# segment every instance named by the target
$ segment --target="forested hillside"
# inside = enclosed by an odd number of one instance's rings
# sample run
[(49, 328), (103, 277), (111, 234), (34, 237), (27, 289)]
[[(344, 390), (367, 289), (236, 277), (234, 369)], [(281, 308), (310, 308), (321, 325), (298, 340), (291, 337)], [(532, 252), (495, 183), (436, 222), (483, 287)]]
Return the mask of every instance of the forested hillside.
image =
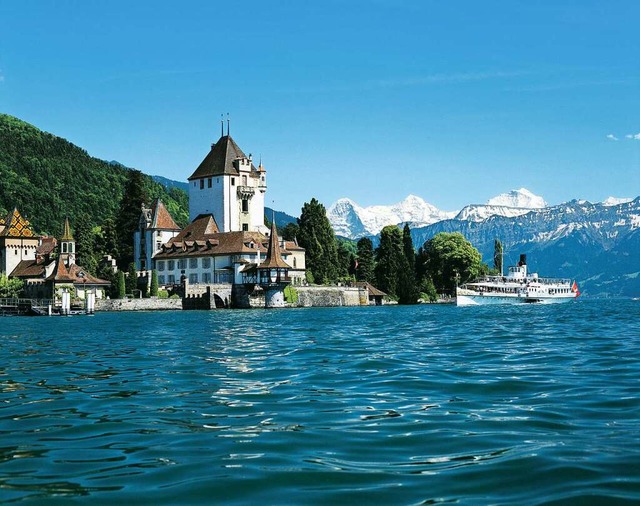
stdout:
[[(30, 220), (37, 233), (60, 234), (65, 217), (69, 217), (72, 225), (79, 221), (88, 221), (91, 226), (102, 225), (107, 219), (115, 220), (119, 211), (129, 169), (91, 157), (87, 152), (64, 139), (43, 131), (10, 115), (0, 114), (0, 212), (2, 216), (15, 207)], [(145, 174), (144, 179), (145, 192), (149, 199), (160, 197), (178, 224), (184, 227), (188, 222), (188, 205), (187, 194), (179, 188), (166, 188)]]

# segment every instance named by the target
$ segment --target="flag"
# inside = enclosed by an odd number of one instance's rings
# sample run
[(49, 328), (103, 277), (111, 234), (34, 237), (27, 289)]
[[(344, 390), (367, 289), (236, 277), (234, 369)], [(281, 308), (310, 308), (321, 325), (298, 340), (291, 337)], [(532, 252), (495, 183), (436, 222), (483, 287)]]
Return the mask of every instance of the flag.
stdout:
[(579, 292), (578, 286), (576, 281), (574, 281), (572, 286), (571, 288), (572, 292), (574, 292), (576, 293), (576, 297), (580, 296), (580, 290)]

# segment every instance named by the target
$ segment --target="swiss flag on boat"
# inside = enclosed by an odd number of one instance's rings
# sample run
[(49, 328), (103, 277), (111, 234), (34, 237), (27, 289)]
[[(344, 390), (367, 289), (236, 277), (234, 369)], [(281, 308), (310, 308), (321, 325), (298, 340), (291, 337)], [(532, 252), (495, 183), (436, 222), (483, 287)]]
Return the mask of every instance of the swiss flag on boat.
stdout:
[(574, 280), (573, 284), (571, 288), (572, 291), (576, 293), (576, 297), (580, 296), (580, 292), (578, 288), (577, 282)]

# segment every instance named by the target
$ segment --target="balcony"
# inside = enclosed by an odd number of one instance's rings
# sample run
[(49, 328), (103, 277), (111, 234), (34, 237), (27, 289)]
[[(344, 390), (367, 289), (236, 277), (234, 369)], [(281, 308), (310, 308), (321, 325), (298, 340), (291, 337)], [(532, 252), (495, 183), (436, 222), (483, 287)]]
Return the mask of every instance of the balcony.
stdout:
[(238, 186), (237, 189), (237, 194), (240, 199), (250, 199), (255, 193), (255, 188), (254, 188), (250, 186)]

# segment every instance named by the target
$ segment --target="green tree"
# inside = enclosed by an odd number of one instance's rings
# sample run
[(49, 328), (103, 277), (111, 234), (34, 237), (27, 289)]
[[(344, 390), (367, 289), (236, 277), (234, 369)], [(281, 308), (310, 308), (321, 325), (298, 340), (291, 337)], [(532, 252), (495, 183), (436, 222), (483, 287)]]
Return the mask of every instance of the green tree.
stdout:
[(17, 278), (8, 278), (6, 274), (2, 273), (0, 276), (0, 298), (17, 298), (21, 295), (24, 285), (23, 281)]
[(409, 226), (405, 224), (402, 237), (403, 251), (403, 255), (400, 261), (398, 276), (398, 283), (397, 288), (398, 302), (401, 304), (414, 304), (418, 302), (419, 293), (416, 279), (415, 264), (415, 252), (410, 231)]
[(154, 268), (152, 271), (151, 277), (150, 290), (150, 294), (153, 298), (158, 296), (158, 277), (157, 272)]
[(138, 288), (137, 283), (138, 285), (137, 273), (134, 262), (129, 264), (129, 268), (126, 277), (125, 286), (127, 294), (134, 294), (134, 290)]
[(97, 255), (101, 258), (106, 255), (109, 255), (117, 261), (119, 257), (117, 226), (113, 218), (107, 218), (103, 223), (98, 234), (96, 234), (95, 241), (95, 250)]
[(325, 207), (313, 197), (310, 202), (304, 204), (298, 223), (299, 229), (298, 242), (306, 251), (306, 266), (316, 283), (325, 284), (336, 281), (338, 277), (339, 265), (336, 237), (327, 217)]
[(366, 237), (362, 237), (357, 243), (357, 258), (356, 279), (359, 281), (374, 282), (374, 255), (372, 241)]
[(74, 235), (76, 242), (77, 253), (76, 258), (76, 264), (80, 265), (90, 273), (95, 274), (97, 270), (98, 260), (95, 248), (96, 239), (94, 231), (90, 221), (86, 215), (82, 215), (76, 219)]
[(496, 273), (502, 275), (503, 271), (503, 247), (501, 241), (495, 238), (494, 245), (494, 253), (493, 262)]
[[(117, 215), (129, 169), (117, 163), (109, 163), (90, 156), (86, 151), (59, 137), (42, 131), (27, 123), (9, 115), (0, 114), (0, 209), (17, 207), (23, 216), (28, 218), (36, 232), (54, 234), (58, 231), (67, 215), (76, 229), (80, 218), (85, 216), (91, 227), (99, 226), (107, 219)], [(179, 225), (188, 223), (188, 199), (186, 191), (176, 188), (167, 190), (144, 174), (144, 185), (151, 197), (161, 197), (167, 208)], [(83, 259), (83, 267), (88, 268)]]
[(481, 255), (461, 233), (443, 233), (438, 234), (424, 243), (423, 252), (424, 270), (432, 281), (438, 292), (454, 295), (457, 282), (462, 284), (478, 277), (482, 272), (486, 272), (486, 268), (483, 264)]
[(297, 237), (299, 232), (299, 226), (295, 223), (289, 223), (282, 228), (281, 234), (284, 240), (290, 241), (294, 241)]
[(354, 244), (350, 241), (343, 239), (339, 239), (337, 242), (337, 249), (339, 264), (338, 276), (341, 279), (351, 278), (354, 273), (355, 261), (355, 251)]
[(125, 298), (126, 294), (126, 284), (125, 275), (124, 271), (120, 270), (119, 269), (117, 276), (117, 299), (121, 299)]
[(376, 286), (381, 290), (392, 296), (397, 296), (398, 278), (400, 270), (405, 264), (405, 260), (403, 252), (402, 231), (395, 225), (390, 225), (383, 228), (380, 235), (380, 243), (376, 251), (376, 265), (375, 270)]
[(145, 185), (145, 180), (143, 174), (137, 170), (130, 170), (128, 175), (116, 222), (117, 226), (117, 241), (119, 253), (119, 257), (118, 261), (119, 265), (128, 265), (134, 261), (133, 254), (133, 233), (137, 229), (141, 213), (142, 204), (148, 205), (148, 195)]

